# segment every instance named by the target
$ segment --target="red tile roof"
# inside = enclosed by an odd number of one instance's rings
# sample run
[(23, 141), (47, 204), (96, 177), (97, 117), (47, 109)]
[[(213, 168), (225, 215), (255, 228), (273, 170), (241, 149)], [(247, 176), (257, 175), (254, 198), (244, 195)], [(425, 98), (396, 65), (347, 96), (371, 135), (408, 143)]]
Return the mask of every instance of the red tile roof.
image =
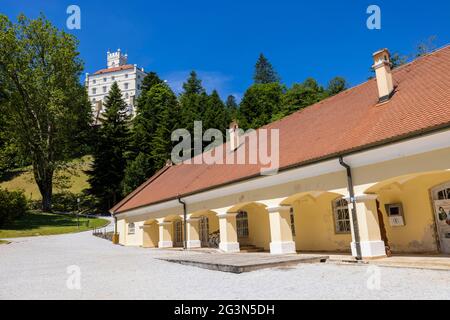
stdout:
[(117, 67), (102, 69), (94, 73), (94, 75), (103, 74), (119, 71), (124, 70), (133, 69), (134, 67), (133, 65), (127, 64), (129, 65), (125, 65)]
[[(430, 131), (439, 128), (450, 128), (450, 45), (435, 52), (394, 70), (393, 75), (396, 91), (391, 100), (383, 104), (378, 104), (378, 93), (375, 79), (345, 91), (333, 97), (329, 98), (264, 127), (268, 129), (278, 128), (280, 136), (280, 170), (363, 149), (373, 146), (403, 139), (425, 131)], [(180, 164), (168, 168), (111, 209), (116, 214), (140, 207), (166, 201), (223, 185), (257, 176), (260, 172), (260, 165), (232, 165)]]

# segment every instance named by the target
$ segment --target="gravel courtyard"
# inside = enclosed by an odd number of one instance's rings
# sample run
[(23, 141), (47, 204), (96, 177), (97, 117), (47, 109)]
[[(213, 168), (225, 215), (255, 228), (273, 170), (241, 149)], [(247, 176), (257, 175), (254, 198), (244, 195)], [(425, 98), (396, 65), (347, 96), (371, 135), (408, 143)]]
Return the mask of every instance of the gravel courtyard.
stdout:
[[(89, 232), (77, 234), (33, 238), (15, 239), (8, 245), (0, 245), (0, 299), (230, 299), (383, 299), (450, 299), (450, 271), (439, 271), (382, 267), (374, 270), (367, 266), (323, 264), (305, 264), (294, 267), (268, 269), (242, 274), (230, 274), (160, 261), (155, 257), (171, 254), (183, 254), (178, 252), (116, 246), (107, 241), (94, 237)], [(69, 266), (79, 266), (81, 289), (69, 289), (67, 282), (73, 271)], [(373, 280), (373, 275), (378, 269), (380, 277), (379, 288)]]

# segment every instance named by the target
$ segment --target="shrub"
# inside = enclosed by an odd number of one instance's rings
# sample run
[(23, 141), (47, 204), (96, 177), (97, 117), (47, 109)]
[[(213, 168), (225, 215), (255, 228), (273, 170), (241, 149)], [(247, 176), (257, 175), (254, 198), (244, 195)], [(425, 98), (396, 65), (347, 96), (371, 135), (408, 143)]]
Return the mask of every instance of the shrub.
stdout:
[(26, 214), (28, 208), (27, 205), (27, 201), (23, 192), (16, 191), (12, 192), (5, 190), (0, 189), (0, 226), (4, 226), (4, 225), (13, 221), (21, 217)]

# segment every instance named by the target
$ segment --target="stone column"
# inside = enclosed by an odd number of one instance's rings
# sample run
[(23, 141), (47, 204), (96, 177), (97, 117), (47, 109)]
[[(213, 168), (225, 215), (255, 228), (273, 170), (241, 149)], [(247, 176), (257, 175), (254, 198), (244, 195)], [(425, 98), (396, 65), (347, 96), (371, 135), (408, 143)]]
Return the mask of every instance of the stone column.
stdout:
[[(377, 195), (368, 194), (366, 195), (359, 195), (355, 197), (356, 202), (357, 224), (359, 231), (361, 251), (362, 258), (373, 258), (386, 257), (385, 244), (382, 240), (379, 226), (376, 202)], [(352, 230), (352, 239), (351, 248), (353, 256), (357, 256), (355, 238), (355, 231), (353, 227), (353, 220), (351, 224)], [(350, 201), (350, 210), (352, 205)]]
[(232, 252), (239, 252), (240, 250), (237, 234), (236, 219), (237, 213), (221, 213), (216, 215), (219, 219), (220, 235), (220, 241), (219, 248), (223, 251), (231, 253)]
[(189, 218), (185, 221), (187, 221), (187, 248), (200, 248), (201, 246), (201, 242), (199, 238), (199, 222), (200, 218)]
[(159, 240), (158, 247), (161, 248), (171, 248), (173, 247), (172, 234), (172, 230), (173, 222), (160, 222), (159, 224), (158, 222), (159, 228)]
[(270, 249), (271, 254), (285, 254), (296, 253), (295, 243), (293, 240), (291, 227), (290, 214), (291, 206), (280, 206), (278, 207), (267, 208), (269, 213), (271, 238)]

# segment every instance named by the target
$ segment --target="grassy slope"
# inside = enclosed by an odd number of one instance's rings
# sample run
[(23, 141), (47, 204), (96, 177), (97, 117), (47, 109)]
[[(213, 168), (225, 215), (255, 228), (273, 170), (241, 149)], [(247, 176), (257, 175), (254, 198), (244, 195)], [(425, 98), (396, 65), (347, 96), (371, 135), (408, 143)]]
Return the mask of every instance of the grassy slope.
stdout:
[[(0, 238), (9, 238), (60, 234), (86, 231), (94, 228), (99, 228), (108, 224), (108, 220), (96, 218), (91, 218), (79, 217), (80, 224), (80, 228), (77, 227), (77, 219), (75, 215), (61, 215), (37, 212), (31, 212), (22, 218), (0, 229)], [(89, 226), (85, 225), (89, 219)]]
[[(0, 181), (0, 188), (11, 190), (20, 190), (24, 191), (27, 198), (34, 200), (40, 200), (41, 196), (33, 177), (32, 169), (31, 167), (27, 167), (12, 173), (9, 179), (5, 179), (5, 181)], [(79, 193), (84, 189), (88, 188), (87, 176), (83, 171), (89, 169), (93, 159), (89, 156), (82, 157), (83, 158), (71, 161), (69, 169), (62, 171), (59, 175), (63, 175), (69, 178), (68, 182), (71, 186), (67, 191), (74, 193)], [(56, 184), (53, 192), (57, 193), (61, 191)]]

